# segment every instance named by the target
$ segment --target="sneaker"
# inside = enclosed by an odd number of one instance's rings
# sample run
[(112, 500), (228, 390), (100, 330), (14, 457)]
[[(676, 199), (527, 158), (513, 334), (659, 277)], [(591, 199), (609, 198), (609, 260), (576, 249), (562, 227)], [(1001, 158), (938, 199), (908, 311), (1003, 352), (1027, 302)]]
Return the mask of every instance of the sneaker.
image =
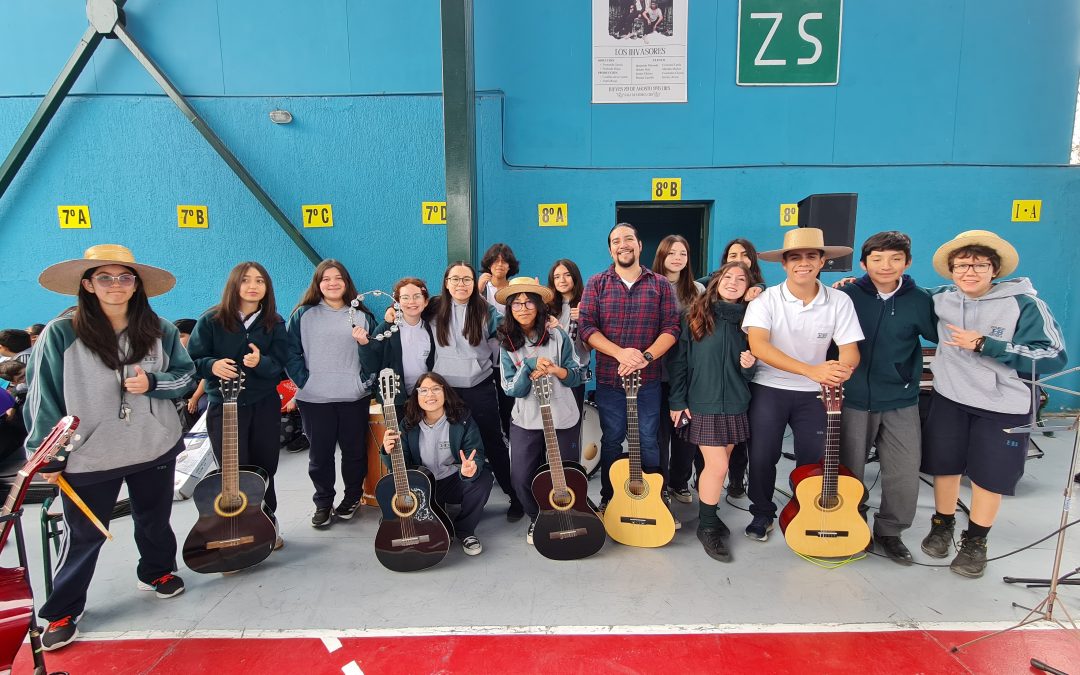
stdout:
[(693, 503), (693, 493), (686, 487), (673, 489), (672, 494), (675, 499), (681, 503), (688, 504)]
[(331, 507), (327, 506), (317, 508), (312, 516), (311, 523), (312, 527), (317, 528), (322, 528), (331, 524), (333, 517), (333, 513)]
[(360, 515), (358, 509), (361, 504), (361, 500), (359, 499), (347, 501), (343, 500), (334, 510), (334, 515), (338, 518), (345, 520), (349, 520), (355, 515)]
[(74, 641), (78, 634), (77, 624), (78, 618), (68, 615), (57, 620), (50, 622), (46, 630), (42, 633), (41, 638), (42, 649), (45, 651), (51, 651), (59, 649), (69, 644)]
[(773, 518), (761, 515), (757, 515), (745, 529), (745, 535), (749, 538), (758, 541), (764, 542), (768, 540), (768, 537), (773, 528)]
[(697, 530), (697, 537), (702, 544), (706, 553), (715, 560), (723, 562), (730, 562), (732, 558), (726, 542), (726, 537), (719, 529), (711, 528)]
[(506, 512), (506, 518), (508, 522), (516, 522), (524, 517), (524, 511), (522, 505), (515, 500), (510, 505)]
[(526, 540), (529, 545), (533, 545), (534, 541), (534, 532), (536, 524), (534, 519), (530, 524), (528, 528)]
[(721, 536), (726, 538), (730, 536), (730, 531), (727, 525), (721, 520), (719, 520), (719, 524), (714, 528), (719, 532)]
[(935, 558), (944, 558), (948, 556), (951, 544), (953, 544), (954, 536), (955, 520), (948, 523), (936, 515), (931, 518), (931, 529), (929, 533), (921, 542), (921, 548), (924, 553)]
[(746, 496), (746, 491), (744, 486), (740, 483), (738, 484), (729, 484), (727, 491), (727, 495), (729, 498), (736, 499), (742, 498)]
[(682, 524), (679, 518), (677, 518), (672, 512), (672, 517), (674, 522), (674, 526), (676, 531), (680, 530), (682, 528)]
[(284, 547), (285, 543), (281, 534), (279, 532), (276, 536), (274, 545), (273, 550), (276, 551), (281, 549)]
[(148, 583), (139, 581), (136, 587), (140, 590), (149, 591), (155, 591), (158, 598), (171, 598), (184, 592), (184, 583), (181, 578), (171, 573), (167, 573)]
[(463, 550), (466, 555), (473, 556), (480, 554), (483, 550), (481, 542), (476, 536), (471, 535), (464, 538), (461, 543), (462, 543)]
[(950, 564), (951, 571), (969, 578), (978, 578), (983, 575), (987, 562), (987, 542), (986, 537), (970, 537), (965, 530), (962, 534), (958, 553)]

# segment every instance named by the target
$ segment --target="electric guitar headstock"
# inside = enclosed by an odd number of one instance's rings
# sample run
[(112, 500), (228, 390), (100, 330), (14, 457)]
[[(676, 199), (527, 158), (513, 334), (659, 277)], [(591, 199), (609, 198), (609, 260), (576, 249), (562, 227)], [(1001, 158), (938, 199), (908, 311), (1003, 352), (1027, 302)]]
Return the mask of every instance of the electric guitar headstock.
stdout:
[(538, 401), (540, 406), (546, 406), (550, 405), (552, 389), (552, 385), (550, 376), (544, 376), (539, 378), (533, 382), (533, 391)]
[(392, 405), (396, 398), (400, 389), (400, 376), (392, 368), (385, 368), (380, 371), (378, 378), (380, 391), (384, 405)]
[(842, 385), (833, 386), (821, 384), (821, 397), (822, 401), (827, 413), (837, 413), (841, 412), (844, 397)]
[(640, 371), (635, 371), (627, 375), (621, 377), (624, 390), (627, 398), (636, 398), (641, 385), (641, 378)]
[(244, 383), (246, 376), (244, 372), (240, 370), (237, 377), (232, 379), (220, 379), (220, 388), (223, 399), (223, 403), (236, 403), (242, 390), (244, 389)]

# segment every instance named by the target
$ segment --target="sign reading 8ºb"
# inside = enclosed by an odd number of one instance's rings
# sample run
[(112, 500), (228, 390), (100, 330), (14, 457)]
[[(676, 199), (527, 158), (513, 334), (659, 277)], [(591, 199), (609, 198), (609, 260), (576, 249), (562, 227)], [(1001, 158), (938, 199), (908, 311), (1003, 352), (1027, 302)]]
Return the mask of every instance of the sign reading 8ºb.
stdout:
[(834, 85), (838, 83), (843, 7), (843, 0), (740, 0), (739, 11), (736, 84), (741, 85)]

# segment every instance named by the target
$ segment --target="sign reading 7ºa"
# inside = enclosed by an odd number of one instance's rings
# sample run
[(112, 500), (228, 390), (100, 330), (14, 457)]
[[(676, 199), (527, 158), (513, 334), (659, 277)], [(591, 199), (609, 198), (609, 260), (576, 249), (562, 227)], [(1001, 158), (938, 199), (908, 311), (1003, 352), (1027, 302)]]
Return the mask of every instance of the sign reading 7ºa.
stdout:
[(736, 80), (738, 85), (834, 85), (838, 83), (843, 7), (843, 0), (740, 0)]

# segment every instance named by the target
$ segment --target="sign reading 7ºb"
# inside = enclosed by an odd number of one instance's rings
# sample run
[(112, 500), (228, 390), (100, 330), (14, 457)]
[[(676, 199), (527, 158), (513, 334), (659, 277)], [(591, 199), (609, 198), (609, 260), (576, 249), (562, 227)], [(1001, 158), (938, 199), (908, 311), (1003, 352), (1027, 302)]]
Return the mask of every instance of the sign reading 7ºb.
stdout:
[(837, 85), (838, 79), (842, 24), (843, 0), (740, 0), (739, 13), (736, 81), (738, 85)]

